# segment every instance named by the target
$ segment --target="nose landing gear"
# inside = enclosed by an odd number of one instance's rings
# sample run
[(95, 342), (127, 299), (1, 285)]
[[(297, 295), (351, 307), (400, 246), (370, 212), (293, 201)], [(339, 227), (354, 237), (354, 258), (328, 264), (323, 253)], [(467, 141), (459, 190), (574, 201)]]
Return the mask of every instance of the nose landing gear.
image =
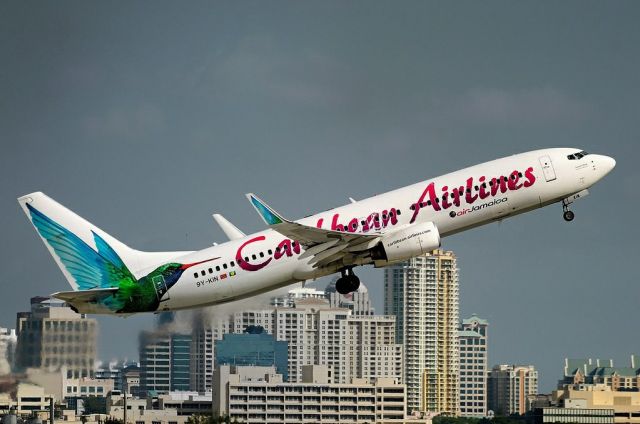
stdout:
[(565, 221), (569, 222), (573, 220), (575, 216), (574, 212), (568, 209), (569, 202), (568, 204), (564, 199), (562, 204), (563, 208), (563, 217)]
[(336, 291), (341, 294), (345, 295), (351, 292), (358, 290), (360, 284), (360, 280), (353, 272), (352, 268), (346, 268), (341, 271), (341, 276), (336, 282)]

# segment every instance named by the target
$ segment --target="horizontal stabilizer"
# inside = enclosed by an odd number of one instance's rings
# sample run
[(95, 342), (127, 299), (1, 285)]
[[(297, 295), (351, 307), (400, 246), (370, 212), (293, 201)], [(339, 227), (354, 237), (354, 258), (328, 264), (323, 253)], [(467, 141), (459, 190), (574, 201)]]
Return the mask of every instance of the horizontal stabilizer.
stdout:
[(97, 309), (101, 309), (105, 308), (101, 305), (101, 301), (117, 293), (120, 288), (114, 287), (109, 288), (105, 288), (76, 291), (57, 292), (52, 294), (52, 297), (62, 300), (69, 304), (79, 313), (94, 313)]

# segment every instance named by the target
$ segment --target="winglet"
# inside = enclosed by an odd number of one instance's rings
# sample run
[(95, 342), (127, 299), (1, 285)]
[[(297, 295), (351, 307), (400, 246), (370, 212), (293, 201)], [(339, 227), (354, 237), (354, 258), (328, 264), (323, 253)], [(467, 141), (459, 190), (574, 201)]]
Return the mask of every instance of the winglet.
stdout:
[(283, 223), (288, 221), (279, 214), (265, 203), (253, 193), (247, 193), (246, 195), (249, 200), (262, 218), (268, 225), (275, 225)]

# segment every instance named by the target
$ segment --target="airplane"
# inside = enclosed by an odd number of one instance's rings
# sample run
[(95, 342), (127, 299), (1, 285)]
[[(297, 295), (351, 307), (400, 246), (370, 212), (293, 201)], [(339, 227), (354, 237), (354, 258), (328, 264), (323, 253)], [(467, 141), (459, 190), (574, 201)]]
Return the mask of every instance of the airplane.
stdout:
[(340, 272), (335, 289), (344, 295), (358, 289), (360, 282), (353, 270), (356, 266), (369, 265), (382, 267), (428, 253), (440, 247), (442, 238), (476, 227), (498, 221), (555, 203), (561, 203), (565, 221), (575, 219), (569, 205), (590, 193), (588, 189), (610, 172), (617, 164), (613, 158), (573, 148), (551, 148), (522, 153), (473, 166), (362, 200), (351, 199), (348, 204), (295, 221), (288, 220), (253, 193), (245, 195), (269, 228), (254, 234), (246, 235), (221, 215), (213, 215), (230, 241), (197, 251), (165, 252), (143, 252), (129, 247), (42, 193), (36, 192), (21, 197), (17, 200), (74, 290), (51, 294), (79, 313), (123, 315), (204, 307), (249, 297), (288, 285)]

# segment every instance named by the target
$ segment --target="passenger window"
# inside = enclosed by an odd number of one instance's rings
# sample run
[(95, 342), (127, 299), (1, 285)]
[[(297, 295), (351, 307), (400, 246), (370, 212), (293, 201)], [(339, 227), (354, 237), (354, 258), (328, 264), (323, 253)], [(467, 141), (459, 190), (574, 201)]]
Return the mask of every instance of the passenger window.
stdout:
[(401, 211), (399, 208), (396, 212), (396, 213), (398, 216), (401, 215)]
[(273, 253), (271, 249), (269, 249), (268, 252), (269, 255), (272, 255)]
[(205, 276), (206, 274), (205, 270), (202, 270), (201, 273), (202, 276)]
[(244, 258), (245, 260), (245, 262), (249, 262), (249, 257), (248, 256)]
[(504, 183), (505, 182), (509, 181), (507, 180), (509, 179), (505, 176), (503, 176)]
[(520, 172), (519, 171), (518, 175), (521, 179), (523, 176), (524, 175)]
[(213, 273), (213, 269), (211, 268), (208, 269), (209, 274), (212, 274)]
[(429, 206), (431, 205), (431, 201), (429, 200), (425, 203)]
[(220, 271), (220, 266), (216, 266), (216, 271)]
[(252, 257), (253, 260), (256, 260), (257, 258), (255, 254), (253, 254)]
[(483, 188), (486, 188), (487, 187), (487, 183), (485, 182), (483, 182), (482, 185)]
[(223, 269), (227, 269), (227, 265), (225, 262), (223, 265)]
[(235, 262), (234, 261), (230, 261), (230, 266), (233, 267), (235, 266)]
[(474, 187), (475, 191), (478, 191), (479, 190), (479, 186), (477, 185)]
[(194, 273), (194, 278), (198, 278), (198, 273), (196, 273), (198, 272)]
[(493, 180), (490, 180), (489, 183), (490, 186), (493, 186)]
[(262, 259), (264, 257), (264, 253), (262, 252), (259, 253), (259, 254)]

